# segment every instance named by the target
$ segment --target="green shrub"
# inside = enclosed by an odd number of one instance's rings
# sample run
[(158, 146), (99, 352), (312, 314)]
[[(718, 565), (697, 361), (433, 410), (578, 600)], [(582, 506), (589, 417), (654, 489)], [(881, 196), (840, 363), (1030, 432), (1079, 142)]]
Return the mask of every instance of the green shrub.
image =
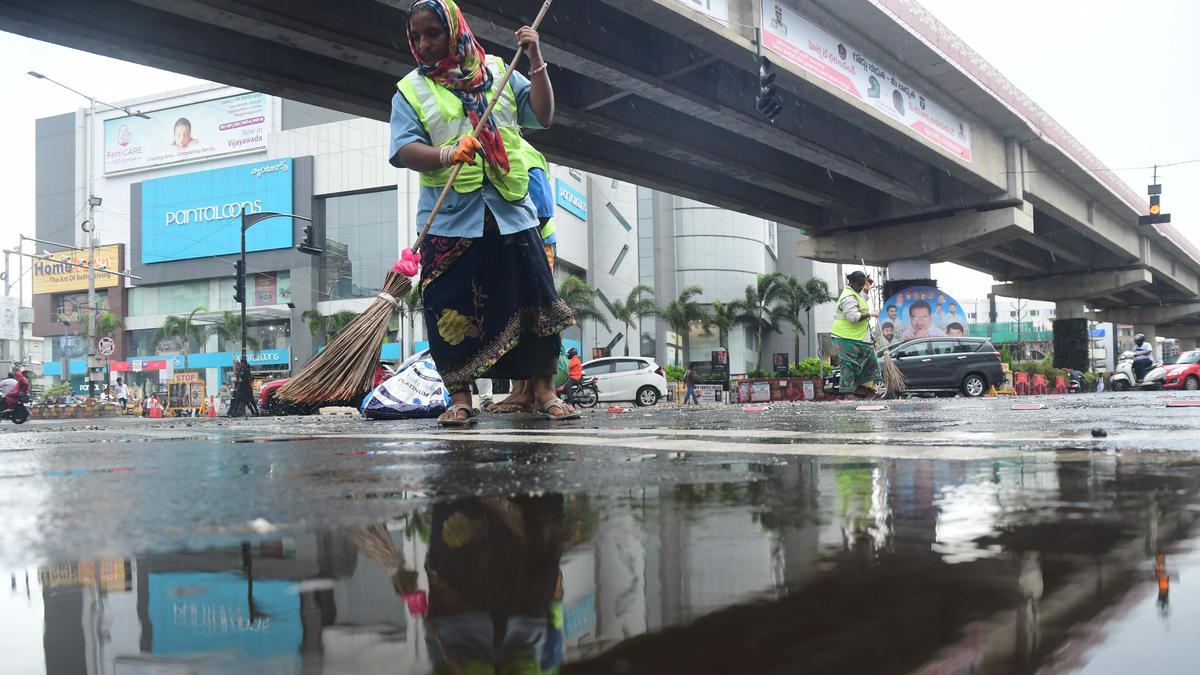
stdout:
[(772, 376), (764, 370), (760, 368), (756, 368), (755, 370), (751, 371), (747, 375), (747, 377), (752, 379), (759, 378), (757, 379), (768, 378)]
[(1090, 372), (1085, 372), (1083, 378), (1083, 387), (1085, 391), (1094, 391), (1099, 377), (1097, 374)]
[(1002, 346), (1000, 350), (1000, 356), (1002, 362), (1009, 365), (1011, 370), (1013, 368), (1013, 359), (1011, 351), (1008, 346)]
[(809, 357), (798, 363), (794, 363), (790, 364), (788, 373), (790, 377), (811, 378), (817, 378), (821, 376), (822, 365), (819, 359)]
[(665, 375), (667, 380), (673, 382), (679, 382), (683, 381), (686, 370), (682, 366), (672, 365), (667, 365), (664, 369)]

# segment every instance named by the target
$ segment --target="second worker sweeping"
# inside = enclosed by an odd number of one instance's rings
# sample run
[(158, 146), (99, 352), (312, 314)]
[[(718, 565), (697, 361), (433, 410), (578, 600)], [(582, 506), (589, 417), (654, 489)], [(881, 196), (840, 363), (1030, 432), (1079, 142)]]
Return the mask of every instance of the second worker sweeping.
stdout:
[[(452, 406), (438, 421), (447, 426), (474, 422), (478, 413), (471, 406), (470, 382), (481, 377), (531, 380), (525, 392), (534, 408), (552, 419), (574, 418), (579, 414), (556, 397), (553, 385), (563, 330), (576, 323), (569, 307), (558, 297), (539, 233), (537, 211), (528, 194), (529, 171), (538, 160), (537, 151), (521, 136), (521, 128), (546, 128), (554, 117), (554, 94), (535, 30), (526, 26), (516, 33), (517, 43), (529, 55), (531, 79), (515, 72), (503, 90), (499, 88), (506, 64), (485, 54), (453, 0), (416, 0), (408, 16), (408, 40), (419, 67), (402, 79), (392, 100), (390, 162), (420, 172), (419, 222), (428, 218), (456, 163), (464, 164), (420, 251), (422, 296), (431, 354), (452, 397)], [(470, 133), (494, 96), (500, 99), (476, 138)]]

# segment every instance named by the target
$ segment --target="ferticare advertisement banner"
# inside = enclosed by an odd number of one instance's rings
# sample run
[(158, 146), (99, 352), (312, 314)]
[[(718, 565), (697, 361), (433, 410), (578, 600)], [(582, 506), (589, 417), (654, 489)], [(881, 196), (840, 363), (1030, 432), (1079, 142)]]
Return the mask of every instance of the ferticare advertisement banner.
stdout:
[(199, 161), (217, 157), (266, 150), (268, 133), (271, 129), (270, 98), (262, 93), (248, 93), (148, 112), (149, 119), (133, 116), (104, 120), (104, 174), (127, 173), (161, 166)]

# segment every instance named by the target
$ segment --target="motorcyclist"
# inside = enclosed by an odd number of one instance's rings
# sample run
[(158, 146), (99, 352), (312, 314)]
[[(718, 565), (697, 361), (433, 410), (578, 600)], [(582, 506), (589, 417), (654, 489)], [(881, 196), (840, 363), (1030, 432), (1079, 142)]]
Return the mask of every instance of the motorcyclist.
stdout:
[(18, 367), (10, 373), (9, 377), (0, 382), (0, 391), (3, 395), (3, 399), (4, 409), (10, 409), (15, 408), (21, 395), (27, 393), (30, 387), (27, 377)]
[(1134, 356), (1132, 367), (1136, 380), (1140, 382), (1149, 371), (1153, 369), (1153, 351), (1151, 345), (1145, 341), (1145, 335), (1140, 333), (1134, 336), (1135, 346), (1133, 352)]
[(583, 374), (583, 366), (576, 349), (572, 347), (567, 351), (568, 363), (568, 380), (566, 388), (568, 399), (575, 389), (581, 385)]

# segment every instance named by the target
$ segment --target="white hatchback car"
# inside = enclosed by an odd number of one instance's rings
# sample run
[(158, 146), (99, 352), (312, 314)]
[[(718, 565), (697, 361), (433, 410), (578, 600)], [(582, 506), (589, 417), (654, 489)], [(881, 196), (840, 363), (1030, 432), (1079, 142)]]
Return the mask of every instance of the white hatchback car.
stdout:
[(664, 371), (653, 359), (645, 357), (606, 357), (586, 362), (583, 367), (585, 378), (596, 377), (599, 391), (599, 400), (603, 402), (620, 401), (634, 401), (637, 405), (648, 406), (654, 405), (667, 394), (667, 383)]

